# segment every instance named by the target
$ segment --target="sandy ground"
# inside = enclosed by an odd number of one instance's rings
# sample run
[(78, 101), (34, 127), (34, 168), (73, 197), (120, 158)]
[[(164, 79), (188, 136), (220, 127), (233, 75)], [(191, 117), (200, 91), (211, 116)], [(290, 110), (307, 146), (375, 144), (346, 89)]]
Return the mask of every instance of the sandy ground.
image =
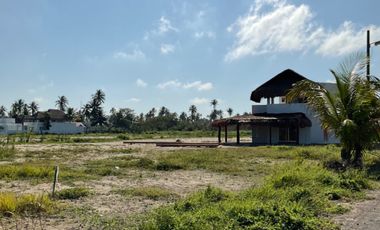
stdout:
[(334, 220), (341, 225), (341, 230), (353, 230), (351, 229), (360, 230), (380, 230), (380, 190), (376, 190), (374, 191), (369, 191), (368, 195), (370, 199), (362, 202), (351, 204), (351, 211), (343, 215), (335, 217)]

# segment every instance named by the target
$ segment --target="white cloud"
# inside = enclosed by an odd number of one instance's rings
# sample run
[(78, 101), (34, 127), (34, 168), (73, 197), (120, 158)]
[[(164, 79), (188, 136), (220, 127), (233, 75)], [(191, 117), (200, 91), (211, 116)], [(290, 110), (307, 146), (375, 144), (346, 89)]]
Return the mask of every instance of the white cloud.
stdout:
[(190, 100), (191, 105), (192, 104), (197, 105), (201, 105), (208, 104), (210, 100), (206, 98), (202, 98), (196, 97)]
[(168, 81), (163, 83), (158, 84), (157, 87), (161, 89), (173, 88), (177, 88), (181, 87), (182, 84), (177, 80), (170, 80), (172, 81)]
[[(236, 39), (232, 47), (225, 57), (225, 61), (231, 61), (251, 55), (258, 55), (268, 53), (285, 52), (302, 51), (304, 52), (310, 49), (314, 49), (317, 54), (328, 56), (344, 55), (351, 52), (356, 51), (365, 45), (364, 38), (366, 28), (356, 29), (352, 22), (344, 22), (336, 32), (331, 31), (319, 25), (313, 20), (314, 16), (309, 6), (304, 4), (298, 5), (289, 4), (286, 0), (256, 0), (246, 15), (238, 18), (232, 25), (227, 28), (227, 31), (233, 33)], [(370, 26), (373, 31), (380, 36), (380, 27), (374, 26)]]
[(171, 44), (161, 44), (160, 50), (162, 54), (166, 55), (170, 53), (173, 53), (175, 50), (175, 46)]
[(367, 29), (371, 29), (371, 37), (380, 38), (380, 27), (373, 26), (373, 25), (366, 28), (356, 29), (354, 24), (350, 21), (346, 21), (336, 32), (331, 32), (327, 35), (325, 40), (321, 44), (315, 52), (324, 56), (335, 56), (346, 55), (353, 52), (358, 50), (364, 46), (365, 46), (366, 32)]
[(198, 81), (193, 81), (195, 82), (187, 83), (183, 84), (183, 88), (186, 89), (195, 88), (200, 91), (207, 91), (213, 89), (213, 84), (210, 82), (202, 83), (204, 82)]
[(133, 98), (135, 97), (128, 99), (127, 98), (127, 102), (129, 102), (136, 103), (141, 101), (141, 99), (137, 98)]
[(195, 32), (194, 35), (195, 38), (198, 39), (207, 38), (211, 39), (215, 39), (215, 37), (216, 37), (214, 32), (210, 31), (198, 31), (200, 32)]
[(128, 53), (121, 51), (116, 52), (113, 54), (113, 58), (118, 59), (123, 59), (132, 61), (141, 60), (145, 59), (146, 57), (145, 55), (142, 51), (138, 49), (134, 49), (132, 52)]
[(161, 89), (172, 88), (192, 89), (196, 89), (199, 91), (206, 91), (211, 90), (213, 89), (213, 85), (211, 82), (207, 82), (203, 83), (202, 81), (196, 81), (188, 83), (181, 83), (180, 81), (176, 80), (172, 80), (162, 83), (158, 84), (157, 87)]
[(163, 16), (162, 16), (159, 21), (159, 26), (158, 30), (159, 34), (164, 34), (170, 31), (178, 32), (178, 29), (173, 26), (172, 27), (171, 21)]
[(143, 88), (147, 87), (147, 83), (141, 79), (139, 77), (136, 81), (136, 85), (139, 87)]

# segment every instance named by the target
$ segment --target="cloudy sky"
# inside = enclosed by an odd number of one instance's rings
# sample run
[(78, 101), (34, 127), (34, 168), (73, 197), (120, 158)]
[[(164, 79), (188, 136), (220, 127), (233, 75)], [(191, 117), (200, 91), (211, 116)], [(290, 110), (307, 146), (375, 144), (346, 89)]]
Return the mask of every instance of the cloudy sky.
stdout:
[[(146, 112), (153, 107), (165, 106), (176, 112), (186, 111), (191, 104), (196, 104), (203, 115), (207, 115), (211, 109), (208, 101), (215, 98), (220, 101), (219, 109), (231, 107), (237, 112), (249, 111), (252, 103), (249, 99), (250, 91), (286, 68), (290, 68), (313, 80), (329, 82), (332, 78), (328, 69), (337, 67), (340, 62), (351, 53), (365, 50), (366, 30), (370, 28), (373, 41), (380, 40), (380, 0), (349, 0), (317, 1), (283, 0), (214, 0), (208, 1), (186, 0), (111, 0), (107, 1), (93, 0), (32, 0), (0, 0), (0, 104), (9, 108), (12, 102), (21, 97), (28, 102), (37, 101), (42, 109), (54, 108), (57, 96), (64, 95), (69, 99), (70, 106), (78, 108), (87, 102), (96, 89), (103, 89), (107, 95), (105, 109), (128, 107), (138, 112)], [(373, 58), (372, 73), (380, 75), (380, 47), (372, 47)]]

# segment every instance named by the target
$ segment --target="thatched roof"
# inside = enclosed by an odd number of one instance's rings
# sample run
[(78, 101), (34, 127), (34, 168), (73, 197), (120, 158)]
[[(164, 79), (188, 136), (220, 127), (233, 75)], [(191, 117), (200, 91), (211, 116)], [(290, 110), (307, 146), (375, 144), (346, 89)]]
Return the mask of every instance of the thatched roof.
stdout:
[(282, 113), (274, 114), (262, 113), (262, 114), (235, 116), (233, 117), (216, 120), (213, 121), (212, 124), (213, 127), (224, 126), (229, 125), (240, 124), (263, 125), (280, 126), (297, 125), (302, 128), (307, 127), (311, 127), (312, 125), (311, 121), (306, 117), (304, 113)]
[(42, 120), (46, 118), (46, 115), (48, 115), (51, 121), (66, 121), (66, 116), (64, 112), (60, 110), (54, 109), (49, 109), (48, 111), (44, 112), (38, 112), (37, 114), (37, 118), (38, 120)]
[(251, 93), (251, 95), (250, 99), (255, 102), (260, 102), (261, 98), (268, 98), (281, 96), (285, 96), (288, 90), (291, 89), (293, 84), (297, 82), (306, 79), (308, 79), (303, 76), (290, 69), (287, 69), (282, 72), (278, 74), (260, 86)]

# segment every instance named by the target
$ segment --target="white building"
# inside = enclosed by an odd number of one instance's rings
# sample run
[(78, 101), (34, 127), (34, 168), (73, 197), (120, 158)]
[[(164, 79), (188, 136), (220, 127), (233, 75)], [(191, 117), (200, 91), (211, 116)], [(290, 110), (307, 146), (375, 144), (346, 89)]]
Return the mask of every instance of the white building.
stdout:
[[(225, 138), (227, 135), (227, 126), (232, 125), (236, 125), (237, 135), (237, 142), (240, 143), (239, 136), (239, 129), (241, 124), (249, 125), (252, 129), (252, 143), (261, 145), (290, 144), (323, 144), (340, 143), (334, 134), (328, 132), (322, 129), (319, 119), (313, 111), (309, 109), (302, 99), (290, 102), (286, 101), (285, 96), (287, 92), (291, 89), (293, 84), (306, 78), (292, 70), (288, 69), (277, 75), (254, 90), (251, 94), (250, 99), (257, 104), (252, 105), (252, 115), (237, 116), (214, 121), (213, 126), (219, 127), (218, 139), (221, 143), (221, 127), (225, 128)], [(334, 91), (336, 86), (331, 83), (321, 83), (328, 91)], [(263, 100), (267, 104), (262, 104)]]
[(36, 116), (29, 116), (25, 117), (23, 122), (17, 123), (14, 118), (0, 118), (0, 134), (12, 134), (26, 132), (40, 133), (59, 134), (77, 134), (85, 132), (86, 128), (81, 122), (73, 122), (67, 121), (66, 117), (64, 112), (59, 110), (49, 110), (45, 112), (38, 112)]

